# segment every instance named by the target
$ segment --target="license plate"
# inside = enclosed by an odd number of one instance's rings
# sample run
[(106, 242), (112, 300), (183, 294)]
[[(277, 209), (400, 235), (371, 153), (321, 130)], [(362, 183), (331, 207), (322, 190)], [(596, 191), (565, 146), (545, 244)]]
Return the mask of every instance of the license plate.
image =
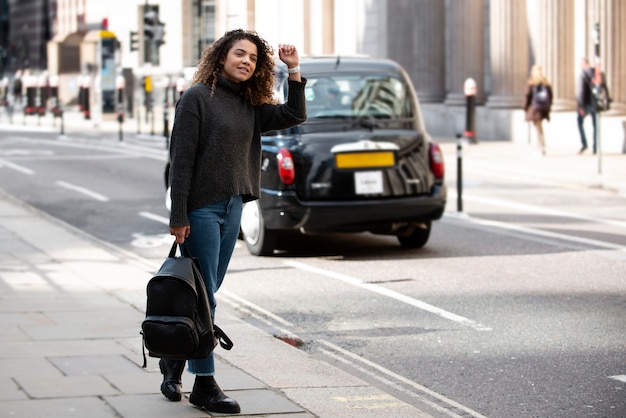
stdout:
[(395, 165), (395, 156), (394, 152), (385, 151), (383, 152), (366, 152), (344, 153), (338, 153), (335, 157), (337, 169), (349, 169), (366, 168), (381, 167), (379, 168), (392, 167)]
[(383, 194), (383, 175), (381, 171), (361, 171), (354, 173), (355, 185), (355, 193), (360, 195), (365, 194)]

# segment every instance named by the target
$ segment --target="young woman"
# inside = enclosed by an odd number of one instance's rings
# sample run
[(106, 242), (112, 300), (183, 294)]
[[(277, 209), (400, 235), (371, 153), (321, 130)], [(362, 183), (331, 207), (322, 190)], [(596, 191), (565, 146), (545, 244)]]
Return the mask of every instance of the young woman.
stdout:
[[(303, 122), (306, 118), (304, 91), (306, 80), (300, 77), (298, 52), (293, 45), (278, 45), (278, 57), (288, 66), (289, 80), (288, 101), (283, 105), (276, 104), (273, 97), (274, 69), (273, 48), (254, 32), (239, 29), (228, 32), (203, 52), (191, 86), (181, 97), (177, 105), (171, 138), (170, 153), (171, 163), (170, 172), (171, 198), (170, 233), (200, 262), (213, 315), (216, 304), (215, 295), (221, 284), (237, 240), (243, 203), (260, 198), (261, 133), (270, 130), (284, 129)], [(239, 403), (224, 394), (215, 381), (214, 357), (212, 353), (207, 359), (188, 359), (188, 370), (197, 376), (189, 399), (192, 404), (212, 412), (225, 413), (240, 413)], [(170, 400), (177, 401), (181, 399), (181, 376), (186, 362), (161, 359), (160, 366), (164, 378), (160, 391)]]
[(526, 113), (525, 118), (526, 121), (532, 121), (536, 128), (538, 141), (542, 155), (546, 154), (546, 146), (542, 123), (544, 119), (550, 120), (550, 114), (553, 96), (551, 86), (543, 73), (542, 67), (538, 65), (533, 65), (531, 69), (531, 74), (526, 88), (524, 109)]

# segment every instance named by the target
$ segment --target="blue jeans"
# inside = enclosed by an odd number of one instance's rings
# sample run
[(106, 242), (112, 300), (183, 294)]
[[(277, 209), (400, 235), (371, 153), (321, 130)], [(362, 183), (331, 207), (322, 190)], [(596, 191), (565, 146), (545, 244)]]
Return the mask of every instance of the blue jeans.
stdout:
[(584, 106), (584, 115), (581, 115), (579, 110), (577, 119), (579, 132), (580, 134), (582, 147), (587, 149), (587, 141), (584, 128), (584, 119), (587, 115), (591, 116), (593, 128), (593, 152), (596, 153), (597, 141), (597, 131), (596, 127), (597, 121), (597, 114), (591, 106)]
[[(213, 318), (215, 318), (215, 312), (216, 302), (215, 295), (222, 283), (238, 237), (242, 210), (242, 197), (238, 195), (211, 204), (207, 206), (189, 213), (190, 227), (190, 234), (184, 244), (190, 255), (198, 259), (206, 285)], [(212, 352), (208, 358), (188, 360), (188, 369), (190, 373), (203, 376), (210, 376), (215, 374), (214, 356)]]

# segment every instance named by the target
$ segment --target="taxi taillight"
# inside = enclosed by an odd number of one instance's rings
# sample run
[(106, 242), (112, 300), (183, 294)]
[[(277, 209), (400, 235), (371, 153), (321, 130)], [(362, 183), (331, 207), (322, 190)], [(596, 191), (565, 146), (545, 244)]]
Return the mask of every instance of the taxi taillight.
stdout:
[(286, 185), (290, 185), (294, 182), (295, 178), (295, 168), (291, 152), (287, 149), (283, 148), (279, 150), (277, 155), (279, 176), (282, 182)]
[(444, 177), (445, 170), (443, 154), (438, 144), (434, 143), (430, 143), (429, 152), (429, 156), (430, 168), (433, 173), (435, 177), (439, 179)]

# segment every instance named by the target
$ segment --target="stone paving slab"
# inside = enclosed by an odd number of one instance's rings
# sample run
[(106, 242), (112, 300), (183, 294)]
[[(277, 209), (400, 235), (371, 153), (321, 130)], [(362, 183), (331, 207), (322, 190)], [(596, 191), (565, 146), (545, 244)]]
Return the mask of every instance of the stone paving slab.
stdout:
[(65, 376), (84, 375), (100, 375), (126, 373), (136, 373), (141, 371), (139, 367), (124, 355), (103, 355), (94, 353), (94, 355), (49, 357), (48, 360), (58, 368)]
[(25, 392), (20, 389), (17, 384), (12, 378), (0, 376), (0, 402), (4, 405), (4, 401), (24, 400), (29, 399)]
[[(103, 418), (118, 418), (121, 416), (115, 411), (104, 401), (96, 397), (83, 397), (79, 398), (68, 398), (54, 399), (5, 401), (2, 402), (2, 412), (5, 416), (34, 418), (35, 417), (52, 417)], [(145, 415), (142, 417), (147, 417), (150, 415)]]
[(13, 376), (33, 376), (42, 379), (62, 377), (63, 375), (61, 371), (45, 358), (0, 358), (0, 377), (4, 378), (5, 377), (9, 378)]
[(102, 377), (95, 375), (83, 375), (73, 376), (51, 377), (42, 378), (34, 375), (24, 376), (18, 375), (14, 379), (28, 396), (33, 399), (65, 398), (82, 397), (98, 397), (108, 395), (116, 395), (121, 393)]
[(114, 340), (106, 339), (108, 340), (85, 340), (63, 341), (45, 341), (35, 342), (31, 341), (21, 342), (7, 342), (0, 344), (0, 359), (39, 358), (58, 356), (76, 356), (88, 354), (108, 355), (123, 354), (133, 354), (126, 347), (118, 343)]

